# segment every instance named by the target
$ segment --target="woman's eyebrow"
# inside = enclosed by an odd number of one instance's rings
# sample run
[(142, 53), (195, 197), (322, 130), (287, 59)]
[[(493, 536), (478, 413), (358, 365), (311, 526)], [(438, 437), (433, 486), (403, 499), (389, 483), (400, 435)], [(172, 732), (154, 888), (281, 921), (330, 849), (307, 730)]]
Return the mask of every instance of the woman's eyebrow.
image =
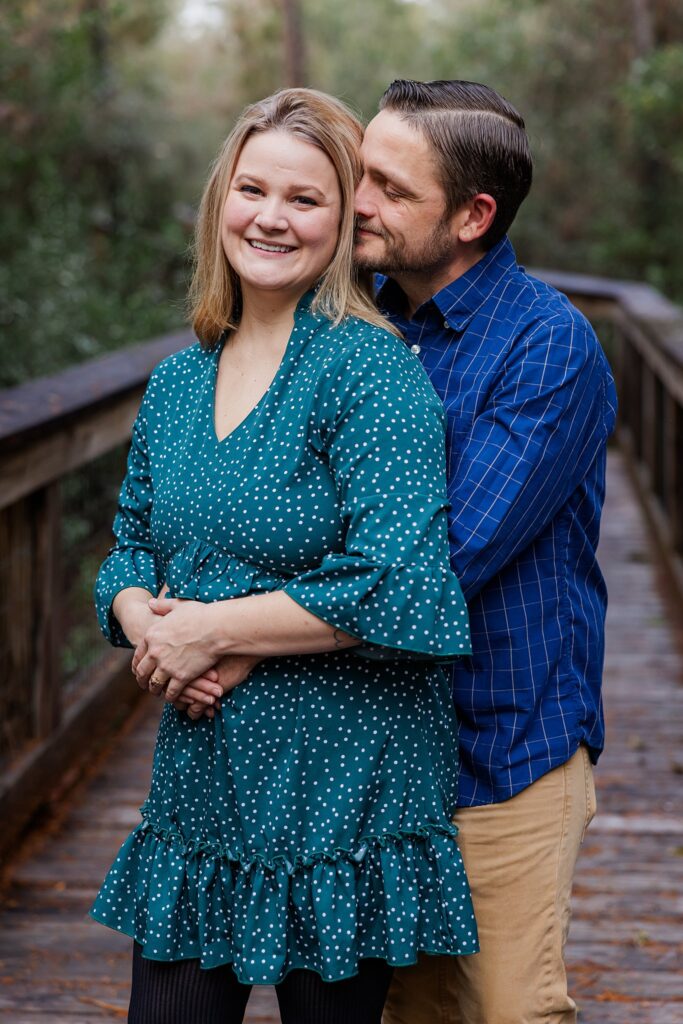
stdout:
[(325, 198), (325, 194), (320, 189), (315, 186), (311, 184), (298, 184), (292, 186), (291, 191), (294, 192), (313, 192), (322, 198)]
[[(290, 186), (287, 190), (293, 193), (305, 191), (313, 192), (325, 199), (325, 193), (315, 186), (309, 183), (303, 183)], [(248, 179), (251, 182), (259, 186), (263, 186), (265, 181), (255, 174), (245, 171), (237, 175), (234, 179), (235, 183), (241, 182)]]

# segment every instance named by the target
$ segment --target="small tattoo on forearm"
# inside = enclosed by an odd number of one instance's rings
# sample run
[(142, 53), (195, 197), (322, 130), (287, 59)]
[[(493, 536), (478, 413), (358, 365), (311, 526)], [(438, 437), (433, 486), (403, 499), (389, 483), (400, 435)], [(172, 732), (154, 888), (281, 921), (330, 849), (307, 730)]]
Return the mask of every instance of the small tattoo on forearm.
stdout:
[(336, 649), (343, 648), (346, 644), (349, 638), (340, 630), (335, 628), (333, 635), (335, 646)]

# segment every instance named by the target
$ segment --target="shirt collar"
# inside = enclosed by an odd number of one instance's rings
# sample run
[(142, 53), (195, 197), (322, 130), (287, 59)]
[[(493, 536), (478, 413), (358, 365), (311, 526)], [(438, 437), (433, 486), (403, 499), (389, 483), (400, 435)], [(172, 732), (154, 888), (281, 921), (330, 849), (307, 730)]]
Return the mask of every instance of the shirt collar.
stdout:
[[(504, 237), (475, 264), (462, 275), (444, 287), (422, 305), (415, 313), (413, 321), (425, 319), (435, 306), (447, 326), (461, 332), (488, 298), (496, 284), (517, 265), (514, 250), (508, 238)], [(377, 302), (380, 308), (393, 319), (400, 315), (402, 291), (391, 278), (377, 276)]]

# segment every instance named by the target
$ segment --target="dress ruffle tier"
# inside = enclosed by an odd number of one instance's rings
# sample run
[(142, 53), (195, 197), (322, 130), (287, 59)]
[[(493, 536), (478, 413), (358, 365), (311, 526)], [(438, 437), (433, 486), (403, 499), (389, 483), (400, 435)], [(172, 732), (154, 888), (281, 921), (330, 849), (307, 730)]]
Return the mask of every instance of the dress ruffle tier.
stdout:
[(326, 981), (338, 980), (356, 974), (359, 959), (381, 956), (394, 966), (415, 963), (419, 951), (459, 954), (475, 953), (478, 947), (468, 887), (452, 827), (432, 825), (409, 832), (363, 837), (353, 850), (336, 849), (293, 858), (250, 856), (207, 841), (185, 841), (181, 835), (144, 820), (127, 839), (91, 912), (93, 918), (130, 936), (143, 946), (145, 957), (162, 961), (198, 957), (204, 969), (231, 962), (239, 981), (250, 984), (278, 984), (292, 968), (315, 969)]

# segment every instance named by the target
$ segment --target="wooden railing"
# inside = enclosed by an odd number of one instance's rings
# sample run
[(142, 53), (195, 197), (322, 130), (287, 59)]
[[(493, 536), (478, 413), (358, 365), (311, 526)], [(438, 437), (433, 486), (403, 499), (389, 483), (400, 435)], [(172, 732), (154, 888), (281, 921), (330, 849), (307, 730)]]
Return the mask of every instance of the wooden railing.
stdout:
[(644, 284), (547, 271), (536, 271), (538, 275), (568, 295), (594, 325), (610, 360), (616, 381), (619, 404), (616, 440), (625, 455), (632, 480), (640, 498), (668, 574), (679, 609), (683, 607), (683, 311), (652, 288)]
[[(62, 600), (72, 566), (63, 564), (62, 489), (68, 474), (88, 469), (96, 459), (126, 442), (149, 372), (162, 357), (192, 342), (188, 332), (180, 332), (78, 366), (52, 378), (34, 381), (0, 394), (0, 598), (5, 604), (0, 620), (0, 654), (3, 671), (0, 681), (0, 757), (5, 756), (0, 775), (0, 857), (8, 854), (21, 830), (63, 777), (74, 778), (101, 739), (114, 728), (138, 696), (129, 672), (129, 655), (96, 642), (103, 654), (88, 667), (78, 698), (65, 705), (62, 700), (61, 651), (64, 640)], [(662, 552), (683, 602), (683, 314), (649, 286), (543, 271), (537, 274), (567, 293), (596, 326), (614, 368), (620, 401), (617, 441), (624, 450)], [(109, 521), (114, 507), (103, 511)]]
[[(193, 341), (188, 332), (179, 332), (82, 364), (53, 377), (35, 380), (16, 388), (0, 392), (0, 599), (4, 611), (0, 618), (0, 759), (0, 859), (13, 849), (14, 841), (36, 810), (55, 790), (64, 776), (75, 777), (79, 765), (91, 757), (97, 743), (118, 724), (137, 697), (129, 669), (130, 656), (95, 640), (101, 653), (89, 666), (77, 699), (64, 704), (61, 672), (64, 631), (64, 596), (75, 567), (63, 563), (62, 483), (74, 472), (87, 470), (98, 458), (127, 442), (149, 373), (160, 359)], [(103, 513), (111, 520), (112, 508)]]

